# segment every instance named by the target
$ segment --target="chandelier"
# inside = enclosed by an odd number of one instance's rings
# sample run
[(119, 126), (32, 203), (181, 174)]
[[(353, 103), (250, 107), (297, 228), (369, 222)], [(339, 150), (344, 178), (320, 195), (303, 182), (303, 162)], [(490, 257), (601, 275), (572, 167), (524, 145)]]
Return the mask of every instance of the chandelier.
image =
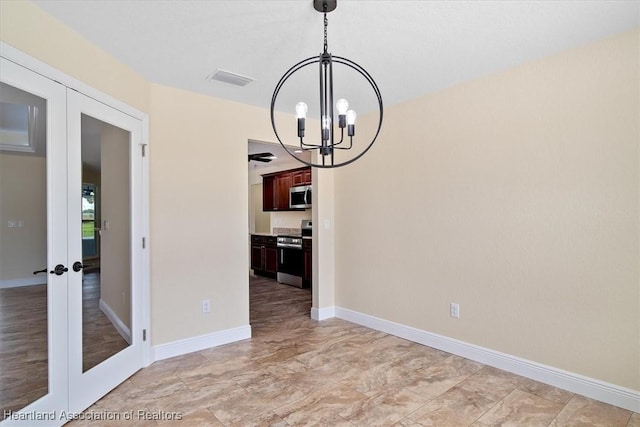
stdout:
[[(343, 57), (335, 56), (328, 52), (327, 35), (327, 29), (328, 23), (327, 14), (337, 8), (337, 0), (314, 0), (314, 9), (324, 14), (324, 48), (322, 53), (299, 62), (293, 66), (281, 77), (273, 93), (270, 110), (272, 127), (279, 142), (288, 153), (299, 161), (310, 166), (322, 168), (331, 168), (343, 166), (351, 163), (358, 159), (371, 148), (381, 129), (383, 117), (383, 104), (381, 95), (376, 83), (367, 71), (355, 62)], [(274, 109), (278, 95), (286, 81), (295, 73), (304, 68), (314, 64), (319, 64), (319, 95), (320, 131), (317, 139), (313, 142), (305, 141), (306, 121), (309, 106), (302, 100), (295, 105), (298, 141), (293, 147), (284, 144), (278, 133), (274, 113)], [(343, 98), (339, 98), (334, 105), (334, 75), (333, 71), (334, 65), (346, 66), (355, 71), (364, 78), (375, 94), (379, 116), (377, 128), (368, 142), (363, 143), (356, 138), (356, 112), (349, 108), (349, 102)], [(315, 151), (319, 154), (308, 161), (295, 155), (306, 151)], [(354, 150), (350, 156), (335, 158), (338, 150)], [(334, 119), (334, 107), (337, 114), (337, 127)], [(290, 125), (295, 126), (295, 122)]]

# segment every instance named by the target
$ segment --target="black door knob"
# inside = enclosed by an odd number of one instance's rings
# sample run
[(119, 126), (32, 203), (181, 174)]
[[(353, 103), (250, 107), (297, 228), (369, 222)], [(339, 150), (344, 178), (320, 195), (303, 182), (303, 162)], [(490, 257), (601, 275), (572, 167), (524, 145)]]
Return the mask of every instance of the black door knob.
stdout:
[(84, 267), (82, 263), (77, 261), (75, 261), (72, 267), (73, 271), (77, 272), (83, 269)]
[(46, 267), (45, 269), (40, 270), (36, 271), (33, 272), (34, 276), (36, 274), (42, 273), (46, 273), (47, 271)]
[(55, 266), (54, 270), (50, 271), (50, 274), (55, 274), (59, 276), (63, 274), (68, 271), (68, 268), (61, 264), (59, 264)]

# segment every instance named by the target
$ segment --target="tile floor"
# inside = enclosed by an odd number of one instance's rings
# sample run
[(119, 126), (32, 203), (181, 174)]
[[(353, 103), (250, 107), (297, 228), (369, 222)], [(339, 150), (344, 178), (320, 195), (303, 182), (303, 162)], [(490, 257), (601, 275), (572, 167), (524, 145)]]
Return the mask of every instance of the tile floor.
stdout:
[(74, 421), (69, 425), (133, 425), (124, 416), (131, 413), (136, 425), (227, 426), (433, 426), (612, 426), (640, 427), (640, 415), (555, 388), (469, 360), (338, 319), (316, 322), (309, 318), (311, 292), (278, 284), (270, 280), (252, 278), (251, 283), (251, 322), (254, 335), (251, 339), (157, 362), (137, 373), (89, 409), (95, 413), (121, 413), (121, 421), (106, 422)]

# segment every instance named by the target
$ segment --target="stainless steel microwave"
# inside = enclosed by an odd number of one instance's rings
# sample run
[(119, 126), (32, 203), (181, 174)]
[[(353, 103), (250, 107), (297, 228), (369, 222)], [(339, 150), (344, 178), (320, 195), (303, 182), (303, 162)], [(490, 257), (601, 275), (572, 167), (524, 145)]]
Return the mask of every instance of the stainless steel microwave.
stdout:
[(312, 200), (312, 185), (305, 185), (303, 186), (290, 187), (289, 204), (290, 209), (304, 209), (311, 208)]

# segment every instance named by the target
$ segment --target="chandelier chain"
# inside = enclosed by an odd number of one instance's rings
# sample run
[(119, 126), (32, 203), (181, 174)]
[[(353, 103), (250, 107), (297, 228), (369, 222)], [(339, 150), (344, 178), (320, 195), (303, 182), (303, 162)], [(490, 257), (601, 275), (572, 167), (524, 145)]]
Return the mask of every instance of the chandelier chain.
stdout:
[(327, 32), (328, 20), (326, 12), (324, 14), (324, 53), (326, 54), (328, 49), (327, 36)]

